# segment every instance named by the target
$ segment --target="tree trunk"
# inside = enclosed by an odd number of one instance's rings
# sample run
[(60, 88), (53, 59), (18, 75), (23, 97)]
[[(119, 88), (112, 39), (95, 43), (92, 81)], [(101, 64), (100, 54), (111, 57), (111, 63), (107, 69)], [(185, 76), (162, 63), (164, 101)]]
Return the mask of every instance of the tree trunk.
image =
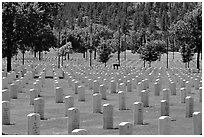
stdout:
[(126, 34), (125, 37), (125, 49), (124, 56), (124, 60), (126, 60), (126, 51), (127, 47), (126, 42)]
[(94, 49), (94, 61), (96, 58), (96, 49)]
[[(58, 68), (60, 68), (60, 55), (58, 55)], [(58, 44), (58, 50), (60, 46), (60, 30), (59, 32), (59, 44), (58, 42), (59, 46)]]
[(24, 65), (24, 57), (25, 51), (22, 52), (23, 56), (22, 64)]
[(166, 40), (167, 46), (167, 69), (168, 67), (168, 36)]
[(190, 68), (190, 60), (188, 63), (188, 68)]
[(197, 55), (197, 69), (200, 70), (200, 65), (199, 61), (200, 57), (200, 50), (198, 50)]
[(35, 50), (34, 52), (34, 56), (36, 59), (37, 54)]
[(39, 60), (41, 60), (41, 52), (39, 50)]
[(187, 62), (183, 64), (185, 64), (185, 68), (187, 68), (187, 63)]
[(92, 65), (92, 50), (90, 50), (90, 68)]
[(144, 69), (145, 67), (145, 59), (144, 61)]
[(149, 67), (151, 67), (151, 62), (149, 62)]
[(120, 26), (118, 32), (119, 30), (119, 38), (118, 51), (118, 63), (120, 66)]
[(66, 59), (66, 54), (68, 53), (65, 53), (64, 58), (65, 61)]
[(85, 58), (85, 54), (86, 52), (84, 50), (83, 54), (83, 58)]
[(68, 52), (67, 57), (68, 61), (70, 59), (69, 54)]
[(63, 67), (63, 53), (61, 56), (61, 64)]
[(106, 61), (105, 63), (105, 68), (106, 66)]

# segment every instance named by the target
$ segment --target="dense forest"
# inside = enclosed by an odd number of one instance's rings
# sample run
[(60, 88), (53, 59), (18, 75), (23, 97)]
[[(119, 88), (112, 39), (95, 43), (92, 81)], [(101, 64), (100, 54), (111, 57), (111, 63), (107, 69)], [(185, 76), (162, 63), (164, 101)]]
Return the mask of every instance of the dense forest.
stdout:
[[(180, 51), (184, 63), (189, 63), (193, 58), (194, 53), (197, 53), (197, 69), (200, 69), (199, 62), (200, 54), (202, 50), (202, 3), (196, 2), (85, 2), (69, 2), (63, 3), (53, 2), (2, 2), (2, 52), (3, 58), (7, 56), (7, 71), (11, 71), (11, 63), (12, 57), (21, 51), (24, 56), (25, 51), (32, 51), (35, 57), (37, 52), (40, 54), (43, 51), (48, 51), (51, 47), (56, 48), (60, 48), (68, 42), (72, 42), (72, 48), (60, 55), (70, 56), (68, 55), (72, 52), (77, 52), (84, 53), (84, 58), (87, 58), (87, 52), (90, 52), (91, 56), (93, 51), (95, 60), (96, 58), (96, 52), (104, 56), (103, 51), (109, 54), (116, 52), (118, 53), (118, 60), (120, 65), (120, 53), (130, 49), (134, 53), (138, 53), (143, 60), (150, 63), (158, 59), (158, 57), (162, 54), (166, 53), (168, 58), (168, 51), (175, 52)], [(108, 52), (104, 50), (106, 48)]]

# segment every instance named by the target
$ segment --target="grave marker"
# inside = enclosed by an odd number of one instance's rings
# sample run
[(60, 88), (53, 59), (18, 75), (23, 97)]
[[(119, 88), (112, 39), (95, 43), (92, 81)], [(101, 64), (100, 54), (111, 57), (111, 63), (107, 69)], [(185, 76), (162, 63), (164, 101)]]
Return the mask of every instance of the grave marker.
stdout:
[(171, 126), (170, 125), (171, 117), (167, 116), (161, 116), (160, 118), (159, 116), (158, 125), (159, 125), (158, 128), (158, 134), (161, 135), (170, 135), (171, 131), (170, 133)]
[(187, 96), (185, 99), (186, 105), (186, 117), (192, 117), (194, 110), (194, 102), (192, 97), (191, 96)]
[(120, 91), (118, 92), (119, 98), (119, 110), (125, 110), (126, 108), (126, 96), (124, 91)]
[(143, 124), (143, 103), (141, 102), (134, 102), (134, 124)]
[(10, 102), (8, 101), (2, 101), (2, 125), (9, 125), (10, 123)]
[(122, 135), (132, 135), (133, 129), (133, 124), (129, 122), (123, 122), (119, 124), (119, 134)]
[(40, 135), (40, 115), (37, 113), (31, 113), (27, 115), (28, 121), (27, 127), (27, 131), (28, 135)]
[(80, 119), (79, 121), (80, 115), (79, 110), (77, 108), (71, 107), (73, 108), (69, 108), (68, 111), (68, 133), (70, 133), (75, 129), (79, 129), (80, 123)]
[(60, 87), (56, 87), (56, 91), (55, 98), (56, 103), (63, 103), (63, 89)]
[(35, 98), (34, 101), (34, 113), (38, 113), (40, 115), (40, 119), (44, 119), (44, 99), (41, 97), (37, 98)]
[(94, 94), (93, 95), (93, 113), (100, 113), (101, 111), (101, 94), (97, 93), (96, 93)]
[(202, 133), (202, 113), (200, 112), (194, 112), (193, 115), (193, 127), (194, 135), (201, 135)]
[(161, 100), (161, 116), (169, 116), (169, 103), (165, 100)]
[(103, 107), (103, 129), (112, 129), (113, 127), (113, 106), (110, 104), (104, 104)]

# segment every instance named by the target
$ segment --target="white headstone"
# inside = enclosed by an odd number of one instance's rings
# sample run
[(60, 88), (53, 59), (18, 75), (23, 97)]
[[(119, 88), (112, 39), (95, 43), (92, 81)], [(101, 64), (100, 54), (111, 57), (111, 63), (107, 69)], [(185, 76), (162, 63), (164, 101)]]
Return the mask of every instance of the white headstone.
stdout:
[(99, 93), (99, 81), (98, 80), (94, 80), (93, 83), (93, 87), (94, 85), (93, 90), (93, 94), (98, 93)]
[(2, 89), (2, 101), (10, 101), (10, 93), (8, 89), (4, 89), (3, 91)]
[(27, 115), (28, 121), (27, 127), (27, 131), (28, 135), (40, 135), (40, 115), (37, 113), (31, 113)]
[(116, 93), (116, 84), (115, 80), (112, 80), (111, 83), (111, 93)]
[(78, 101), (85, 101), (85, 87), (83, 86), (78, 86)]
[(122, 135), (132, 135), (133, 129), (133, 124), (129, 122), (123, 122), (119, 124), (119, 134)]
[(202, 102), (202, 87), (200, 87), (199, 90), (199, 101)]
[(10, 102), (8, 101), (2, 101), (2, 125), (9, 125), (10, 123)]
[(132, 81), (131, 80), (127, 80), (127, 92), (132, 92)]
[(17, 99), (17, 90), (18, 88), (16, 84), (15, 83), (11, 83), (13, 84), (10, 84), (10, 97), (13, 99)]
[(75, 129), (79, 129), (80, 123), (80, 118), (79, 120), (80, 116), (80, 113), (78, 109), (73, 107), (71, 108), (69, 108), (68, 111), (68, 133), (70, 133)]
[(35, 98), (34, 101), (34, 113), (38, 113), (40, 115), (40, 119), (44, 119), (44, 103), (45, 105), (44, 100), (42, 97), (38, 97), (40, 98)]
[(186, 90), (186, 88), (182, 88), (180, 89), (181, 93), (181, 103), (185, 103), (185, 99), (187, 95)]
[(148, 92), (149, 94), (148, 90), (142, 90), (141, 93), (141, 102), (142, 102), (144, 107), (149, 107), (149, 96)]
[(124, 91), (120, 91), (118, 92), (119, 98), (119, 110), (125, 110), (126, 108), (126, 96)]
[(154, 94), (155, 96), (159, 96), (160, 94), (161, 88), (159, 83), (154, 83), (155, 90)]
[(169, 116), (161, 116), (160, 118), (159, 116), (158, 125), (159, 125), (158, 128), (158, 134), (161, 135), (170, 135), (171, 131), (170, 133), (171, 127), (170, 125), (171, 119)]
[(186, 117), (192, 117), (194, 110), (194, 102), (192, 97), (191, 96), (187, 96), (185, 99), (186, 107)]
[(94, 94), (93, 95), (93, 113), (100, 113), (101, 111), (101, 94), (97, 93), (96, 93)]
[(72, 131), (72, 135), (87, 135), (88, 133), (86, 129), (75, 129)]
[(141, 102), (134, 102), (134, 124), (143, 124), (143, 103)]
[(169, 116), (169, 103), (165, 100), (161, 100), (161, 116)]
[(112, 129), (113, 127), (113, 106), (110, 104), (104, 104), (103, 107), (103, 129)]
[(106, 87), (105, 85), (100, 85), (100, 90), (101, 98), (105, 100), (106, 100), (106, 94), (107, 96)]
[(56, 103), (63, 103), (63, 89), (60, 87), (56, 87), (56, 91), (55, 98)]
[(170, 82), (170, 85), (171, 95), (176, 95), (176, 83), (174, 82)]
[(202, 113), (200, 112), (194, 112), (193, 115), (193, 125), (194, 135), (201, 135), (202, 133)]

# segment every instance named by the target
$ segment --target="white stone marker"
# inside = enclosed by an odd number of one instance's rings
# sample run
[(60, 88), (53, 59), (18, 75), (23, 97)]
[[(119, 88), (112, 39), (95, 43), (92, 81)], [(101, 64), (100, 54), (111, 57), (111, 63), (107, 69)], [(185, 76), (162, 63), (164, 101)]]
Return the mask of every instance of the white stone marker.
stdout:
[(181, 93), (181, 103), (185, 103), (185, 99), (187, 95), (186, 90), (186, 88), (182, 88), (180, 89)]
[(161, 116), (169, 116), (169, 103), (165, 100), (161, 100)]
[(189, 81), (186, 81), (185, 86), (186, 84), (186, 90), (187, 94), (191, 94), (191, 85)]
[(100, 90), (101, 98), (105, 100), (107, 99), (106, 96), (107, 92), (106, 91), (106, 86), (104, 85), (100, 85), (100, 89), (98, 90)]
[(9, 125), (10, 123), (10, 102), (8, 101), (2, 101), (2, 125)]
[(8, 78), (7, 77), (3, 77), (2, 82), (2, 89), (4, 89), (8, 88)]
[(116, 84), (115, 80), (112, 80), (111, 83), (111, 93), (116, 93)]
[(98, 80), (94, 80), (93, 83), (93, 94), (98, 93), (99, 93), (99, 81)]
[(125, 83), (120, 83), (118, 86), (118, 91), (122, 91), (126, 92), (126, 88)]
[(80, 116), (80, 113), (78, 109), (73, 107), (71, 108), (69, 108), (68, 111), (68, 133), (70, 133), (75, 129), (79, 129), (80, 123), (80, 118), (79, 120)]
[(159, 96), (160, 94), (161, 88), (159, 83), (154, 83), (155, 90), (154, 93), (155, 96)]
[(72, 131), (72, 135), (87, 135), (88, 133), (86, 129), (75, 129)]
[(166, 100), (170, 105), (170, 96), (169, 89), (163, 89), (163, 100)]
[(113, 127), (113, 106), (110, 104), (104, 104), (103, 107), (103, 129), (112, 129)]
[(45, 106), (44, 99), (41, 97), (37, 98), (35, 98), (34, 101), (34, 113), (38, 113), (40, 115), (40, 119), (44, 119), (44, 104)]
[(200, 83), (199, 79), (196, 78), (194, 82), (194, 86), (197, 91), (199, 88), (199, 83)]
[(132, 81), (131, 80), (127, 80), (127, 92), (132, 92)]
[(80, 82), (76, 81), (74, 83), (74, 93), (77, 94), (78, 94), (78, 89), (79, 83)]
[(29, 90), (30, 92), (30, 105), (34, 105), (34, 99), (38, 97), (38, 93), (37, 93), (36, 89), (31, 89)]
[(200, 87), (199, 90), (199, 101), (202, 102), (202, 87)]
[(65, 117), (69, 116), (68, 115), (68, 109), (74, 107), (74, 97), (70, 96), (65, 96)]
[(119, 98), (119, 110), (125, 110), (126, 108), (126, 96), (124, 91), (120, 91), (118, 92)]
[(143, 124), (143, 103), (141, 102), (134, 102), (134, 124)]
[(141, 102), (142, 102), (144, 107), (149, 107), (149, 97), (148, 90), (142, 90), (141, 93)]
[(93, 86), (92, 79), (88, 79), (88, 82), (89, 90), (93, 89)]
[(132, 135), (133, 129), (133, 124), (129, 122), (123, 122), (119, 124), (119, 134), (122, 135)]
[(200, 112), (194, 112), (193, 115), (193, 125), (194, 135), (201, 135), (202, 133), (202, 113)]
[(170, 82), (170, 85), (171, 95), (176, 95), (176, 83), (174, 82)]
[(10, 98), (15, 99), (17, 99), (17, 93), (18, 91), (17, 90), (18, 88), (16, 84), (12, 83), (11, 85), (10, 83)]
[(171, 131), (170, 133), (171, 125), (170, 127), (171, 117), (167, 116), (161, 116), (160, 118), (159, 116), (158, 123), (158, 134), (161, 135), (170, 135)]
[(85, 101), (85, 87), (83, 86), (78, 86), (78, 101)]
[(28, 120), (27, 127), (27, 134), (30, 135), (40, 135), (40, 115), (37, 113), (31, 113), (27, 115)]
[(63, 89), (60, 87), (56, 87), (56, 91), (55, 98), (56, 103), (63, 103)]
[(191, 96), (187, 96), (185, 99), (186, 107), (186, 117), (192, 117), (194, 110), (194, 101), (192, 97)]
[(2, 89), (2, 101), (10, 101), (10, 93), (8, 89), (4, 89), (3, 91)]
[(97, 93), (96, 93), (94, 94), (93, 95), (93, 113), (100, 113), (101, 111), (101, 94)]

